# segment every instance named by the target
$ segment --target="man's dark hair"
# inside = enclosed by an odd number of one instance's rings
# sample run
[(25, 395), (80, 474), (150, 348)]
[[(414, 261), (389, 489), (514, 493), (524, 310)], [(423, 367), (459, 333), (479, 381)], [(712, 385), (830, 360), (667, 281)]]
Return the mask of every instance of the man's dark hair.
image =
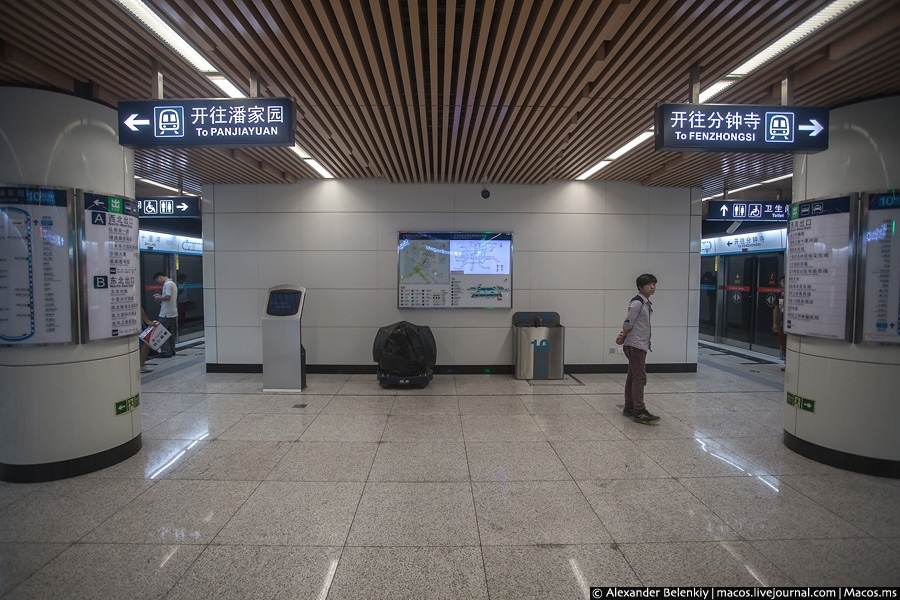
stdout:
[(636, 282), (637, 288), (640, 290), (644, 286), (650, 283), (657, 283), (657, 279), (654, 275), (645, 273), (637, 277)]
[(167, 274), (163, 272), (156, 272), (153, 277), (154, 280), (161, 276), (163, 277), (167, 277)]

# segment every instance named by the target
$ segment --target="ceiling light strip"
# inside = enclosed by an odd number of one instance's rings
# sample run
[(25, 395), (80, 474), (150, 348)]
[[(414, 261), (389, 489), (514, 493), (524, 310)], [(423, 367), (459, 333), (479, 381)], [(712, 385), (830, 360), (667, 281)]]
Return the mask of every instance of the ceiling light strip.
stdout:
[(114, 0), (129, 12), (197, 70), (203, 73), (213, 73), (217, 71), (206, 59), (161, 19), (141, 0)]
[(313, 159), (305, 159), (306, 164), (318, 172), (323, 178), (327, 178), (329, 179), (334, 178), (332, 174), (323, 167), (317, 160)]
[[(789, 173), (789, 174), (770, 179), (762, 182), (731, 190), (727, 190), (727, 193), (736, 193), (764, 185), (793, 177), (793, 173)], [(701, 201), (706, 201), (726, 195), (724, 192), (712, 196), (701, 198)]]
[[(719, 94), (738, 80), (761, 66), (845, 12), (864, 0), (836, 0), (761, 51), (729, 74), (701, 92), (699, 99), (702, 104)], [(611, 154), (605, 159), (577, 177), (577, 181), (587, 179), (614, 160), (620, 157), (639, 145), (646, 138), (640, 139), (647, 131)]]
[(745, 76), (803, 39), (863, 0), (836, 0), (769, 46), (733, 71), (730, 75), (740, 77)]
[[(236, 85), (223, 75), (184, 39), (161, 19), (141, 0), (114, 0), (119, 4), (149, 29), (164, 43), (170, 47), (225, 94), (228, 98), (243, 98), (247, 97)], [(334, 178), (334, 176), (301, 147), (295, 145), (291, 149), (311, 167), (324, 178)], [(153, 185), (168, 189), (172, 188), (144, 180)]]
[(229, 80), (221, 75), (217, 74), (207, 76), (208, 79), (226, 95), (226, 97), (243, 99), (247, 97), (242, 91)]
[(184, 190), (180, 190), (174, 187), (151, 180), (143, 177), (135, 176), (134, 179), (142, 183), (156, 187), (168, 190), (187, 196), (197, 196), (197, 194), (190, 193)]

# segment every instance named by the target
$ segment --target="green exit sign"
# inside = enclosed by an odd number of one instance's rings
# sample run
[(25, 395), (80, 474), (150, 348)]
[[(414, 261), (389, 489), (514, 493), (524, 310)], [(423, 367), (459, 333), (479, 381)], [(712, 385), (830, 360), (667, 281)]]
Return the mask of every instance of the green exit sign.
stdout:
[(787, 392), (787, 404), (805, 411), (813, 413), (815, 412), (815, 401), (789, 392)]
[(115, 411), (116, 416), (130, 412), (136, 409), (140, 404), (140, 394), (136, 394), (136, 395), (121, 401), (115, 403)]

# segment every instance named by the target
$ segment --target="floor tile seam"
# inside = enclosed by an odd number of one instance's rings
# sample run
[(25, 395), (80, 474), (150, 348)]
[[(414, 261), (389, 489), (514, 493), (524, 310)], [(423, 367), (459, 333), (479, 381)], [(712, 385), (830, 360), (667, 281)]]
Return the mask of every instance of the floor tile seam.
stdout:
[[(471, 442), (464, 439), (463, 441), (466, 458), (467, 468), (472, 506), (472, 513), (475, 520), (475, 525), (478, 541), (478, 547), (483, 548), (484, 540), (482, 533), (481, 520), (478, 513), (478, 506), (475, 500), (475, 487), (472, 478), (472, 462), (470, 457), (468, 444)], [(482, 548), (481, 552), (483, 569), (485, 573), (486, 580), (486, 565), (483, 550)], [(485, 584), (487, 587), (487, 580)]]
[[(751, 541), (741, 538), (736, 540), (714, 540), (691, 542), (651, 541), (653, 542), (624, 542), (618, 545), (623, 555), (626, 549), (651, 546), (674, 545), (686, 545), (695, 546), (699, 544), (704, 545), (714, 545), (718, 546), (724, 543), (733, 542), (747, 545), (760, 555), (777, 573), (782, 575), (787, 581), (797, 585), (796, 581), (790, 577), (774, 562), (753, 545)], [(637, 578), (637, 573), (633, 566), (632, 568)], [(631, 566), (631, 562), (627, 563)]]
[(61, 550), (15, 586), (3, 594), (0, 594), (0, 598), (7, 597), (23, 586), (33, 578), (37, 577), (43, 570), (47, 568), (55, 562), (60, 559), (60, 557), (76, 544), (76, 542), (7, 542), (10, 543), (25, 544), (25, 543), (48, 544), (58, 544), (63, 543), (67, 546)]
[(374, 483), (371, 478), (376, 460), (383, 444), (384, 431), (387, 429), (387, 420), (385, 420), (385, 424), (378, 442), (375, 442), (376, 446), (376, 450), (372, 457), (372, 461), (367, 472), (365, 481), (362, 482), (362, 488), (351, 518), (344, 540), (343, 546), (346, 547), (349, 541), (351, 533), (362, 503), (362, 500), (370, 486), (370, 483)]
[[(761, 475), (776, 476), (764, 466), (759, 464), (742, 454), (738, 454), (739, 458), (747, 463), (757, 473), (751, 473), (749, 469), (745, 470), (738, 466), (736, 468), (741, 469), (744, 474), (726, 475), (721, 475), (721, 477), (741, 477)], [(692, 438), (695, 439), (701, 439), (711, 441), (731, 452), (737, 453), (737, 451), (719, 442), (720, 438)], [(670, 440), (640, 440), (649, 442), (658, 441), (672, 441)], [(672, 475), (675, 477), (681, 477), (684, 475)], [(736, 436), (732, 436), (725, 439), (732, 439)], [(708, 477), (718, 477), (718, 475), (712, 475)], [(717, 455), (713, 458), (720, 458)], [(705, 476), (694, 476), (697, 477), (707, 477)], [(679, 438), (682, 439), (691, 439), (689, 438)]]
[[(719, 438), (732, 439), (736, 438), (740, 439), (747, 438), (757, 438), (761, 436), (752, 434), (742, 435), (722, 432), (710, 434), (706, 434), (701, 431), (695, 431), (692, 439), (710, 439)], [(687, 421), (675, 414), (669, 413), (682, 424), (688, 427), (695, 427), (694, 423)], [(762, 424), (752, 421), (753, 425), (762, 426)], [(677, 439), (690, 439), (688, 438), (674, 438)]]
[[(263, 484), (265, 480), (250, 480), (248, 481), (257, 483), (243, 501), (239, 503), (227, 520), (223, 523), (208, 542), (205, 549), (200, 554), (201, 555), (206, 552), (209, 546), (214, 545), (221, 535), (222, 533), (235, 518), (241, 510), (250, 500)], [(187, 568), (182, 575), (182, 576), (187, 572)], [(221, 543), (217, 545), (222, 545)], [(180, 582), (181, 577), (179, 577)]]
[[(872, 536), (815, 501), (799, 492), (794, 488), (783, 481), (780, 477), (772, 475), (766, 475), (777, 479), (781, 485), (786, 485), (794, 492), (798, 493), (812, 502), (818, 507), (823, 509), (843, 523), (855, 530), (865, 534), (858, 536), (848, 536), (824, 538), (790, 538), (793, 539), (854, 539), (868, 537)], [(703, 505), (727, 525), (730, 529), (734, 530), (726, 518), (722, 515), (711, 505), (695, 494), (687, 486), (681, 485)], [(746, 477), (762, 477), (759, 475), (745, 475), (741, 476), (678, 476), (676, 480), (687, 479), (707, 480), (720, 479), (732, 479)], [(747, 537), (739, 532), (735, 531), (742, 539), (749, 542), (752, 540), (761, 539), (765, 540), (770, 538)]]
[[(776, 477), (782, 486), (786, 486), (791, 490), (844, 523), (848, 525), (852, 528), (865, 534), (865, 537), (874, 537), (860, 527), (849, 521), (827, 506), (816, 500), (811, 496), (805, 493), (799, 488), (784, 479), (780, 475)], [(797, 476), (800, 477), (809, 477), (816, 478), (821, 476), (812, 475), (808, 476)], [(864, 537), (862, 536), (847, 536), (850, 537)], [(793, 477), (791, 474), (786, 477)]]
[[(735, 529), (726, 517), (722, 515), (708, 502), (706, 502), (689, 488), (682, 483), (681, 479), (722, 479), (726, 477), (684, 477), (681, 476), (673, 478), (685, 492), (724, 524), (730, 532), (737, 536), (737, 539), (732, 541), (750, 542), (740, 531)], [(726, 478), (733, 478), (732, 475)]]
[[(161, 480), (151, 480), (143, 478), (139, 481), (150, 481), (150, 485), (148, 485), (129, 501), (116, 510), (111, 513), (105, 518), (99, 521), (91, 528), (78, 538), (71, 541), (72, 545), (82, 542), (85, 538), (93, 533), (136, 502), (153, 488), (157, 486)], [(102, 480), (106, 482), (112, 482), (116, 481), (123, 482), (132, 482), (137, 480), (137, 478), (111, 478)], [(85, 477), (84, 481), (92, 481)]]
[(563, 459), (556, 447), (555, 448), (551, 442), (550, 446), (557, 458), (557, 459), (563, 466), (581, 497), (588, 507), (590, 511), (597, 520), (605, 533), (611, 541), (613, 538), (612, 533), (602, 519), (588, 497), (583, 488), (576, 479), (570, 468)]

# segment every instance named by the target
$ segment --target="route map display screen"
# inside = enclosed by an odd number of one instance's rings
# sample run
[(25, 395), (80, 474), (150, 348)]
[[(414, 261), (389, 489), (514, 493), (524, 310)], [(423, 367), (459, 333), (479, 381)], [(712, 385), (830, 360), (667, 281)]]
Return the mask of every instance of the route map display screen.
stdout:
[(398, 308), (512, 308), (512, 233), (480, 232), (398, 232)]

